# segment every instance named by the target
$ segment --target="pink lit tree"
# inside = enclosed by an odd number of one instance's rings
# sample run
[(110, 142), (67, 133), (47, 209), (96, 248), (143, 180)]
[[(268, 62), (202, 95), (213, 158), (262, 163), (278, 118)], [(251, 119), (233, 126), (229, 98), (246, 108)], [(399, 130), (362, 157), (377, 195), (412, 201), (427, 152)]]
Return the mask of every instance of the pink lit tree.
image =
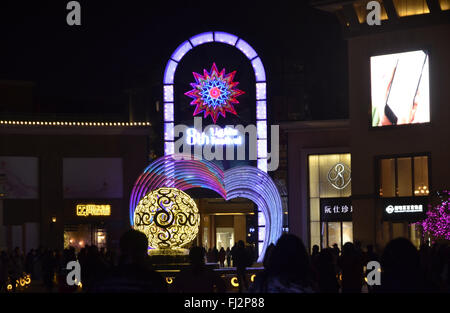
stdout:
[(438, 192), (439, 200), (439, 204), (431, 206), (426, 214), (427, 214), (427, 218), (419, 223), (423, 228), (424, 234), (428, 233), (433, 241), (440, 240), (450, 240), (450, 191), (446, 191)]

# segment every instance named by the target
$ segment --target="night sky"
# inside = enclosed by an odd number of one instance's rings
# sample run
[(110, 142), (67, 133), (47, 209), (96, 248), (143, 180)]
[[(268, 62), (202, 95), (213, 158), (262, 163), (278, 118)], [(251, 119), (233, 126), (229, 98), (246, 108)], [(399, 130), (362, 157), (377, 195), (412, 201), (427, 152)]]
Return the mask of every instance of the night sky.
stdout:
[(245, 1), (186, 1), (182, 2), (156, 1), (79, 1), (82, 9), (81, 26), (67, 26), (66, 21), (66, 4), (70, 1), (1, 1), (0, 3), (0, 81), (8, 80), (30, 81), (35, 83), (32, 106), (24, 112), (16, 112), (14, 106), (6, 104), (0, 105), (0, 114), (4, 116), (14, 113), (25, 115), (44, 116), (50, 114), (58, 114), (62, 116), (78, 115), (117, 116), (128, 117), (128, 102), (127, 89), (137, 89), (146, 94), (142, 105), (153, 108), (162, 95), (161, 81), (165, 64), (176, 46), (191, 36), (204, 31), (221, 30), (235, 34), (243, 38), (253, 46), (262, 58), (267, 71), (269, 104), (275, 120), (345, 118), (348, 114), (347, 104), (346, 43), (341, 37), (339, 24), (332, 15), (303, 6), (279, 2)]

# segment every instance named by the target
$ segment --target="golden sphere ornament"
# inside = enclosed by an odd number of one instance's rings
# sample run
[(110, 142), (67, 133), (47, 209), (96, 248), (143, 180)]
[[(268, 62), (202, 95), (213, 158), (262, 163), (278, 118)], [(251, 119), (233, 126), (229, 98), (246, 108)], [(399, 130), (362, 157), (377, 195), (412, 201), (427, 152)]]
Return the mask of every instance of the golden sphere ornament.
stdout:
[(186, 193), (176, 188), (163, 187), (152, 191), (146, 194), (139, 202), (134, 212), (134, 224), (133, 228), (146, 234), (148, 241), (149, 247), (155, 249), (178, 249), (192, 241), (198, 235), (200, 220), (200, 215), (195, 201)]

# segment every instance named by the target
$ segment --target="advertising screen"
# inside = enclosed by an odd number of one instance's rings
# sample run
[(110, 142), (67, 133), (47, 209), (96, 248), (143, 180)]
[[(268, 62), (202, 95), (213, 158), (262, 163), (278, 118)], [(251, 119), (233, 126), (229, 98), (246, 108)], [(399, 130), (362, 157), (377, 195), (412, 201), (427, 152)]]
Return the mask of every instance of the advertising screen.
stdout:
[(376, 56), (372, 56), (370, 60), (371, 72), (371, 109), (372, 115), (371, 119), (373, 127), (392, 125), (400, 125), (430, 122), (429, 83), (429, 58), (427, 52), (421, 50), (408, 52)]

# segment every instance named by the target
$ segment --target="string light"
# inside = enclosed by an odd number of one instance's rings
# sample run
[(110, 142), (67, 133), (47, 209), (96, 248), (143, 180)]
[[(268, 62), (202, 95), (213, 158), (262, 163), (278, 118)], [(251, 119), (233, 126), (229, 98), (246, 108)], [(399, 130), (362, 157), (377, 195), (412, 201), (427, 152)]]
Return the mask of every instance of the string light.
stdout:
[(144, 126), (152, 126), (151, 122), (128, 122), (124, 123), (124, 122), (119, 123), (115, 122), (114, 123), (110, 122), (70, 122), (64, 121), (66, 122), (60, 121), (53, 122), (43, 121), (24, 121), (4, 120), (0, 120), (0, 125), (19, 125), (34, 126), (38, 125), (53, 126), (94, 126), (98, 127), (111, 126), (123, 126), (127, 127)]

